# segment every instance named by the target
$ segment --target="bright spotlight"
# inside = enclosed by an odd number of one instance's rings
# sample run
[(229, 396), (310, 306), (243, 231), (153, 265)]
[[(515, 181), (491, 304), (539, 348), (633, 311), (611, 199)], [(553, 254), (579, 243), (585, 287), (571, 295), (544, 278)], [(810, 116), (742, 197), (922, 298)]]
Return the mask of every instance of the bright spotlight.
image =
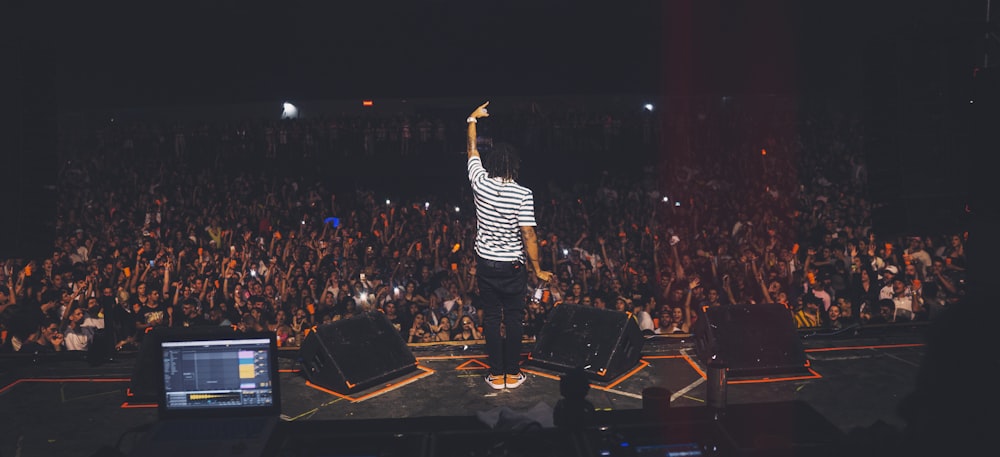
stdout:
[(648, 103), (643, 106), (643, 108), (647, 111), (652, 112), (654, 108), (654, 106), (650, 103)]
[(283, 111), (281, 117), (283, 119), (294, 119), (298, 118), (298, 108), (294, 105), (288, 102), (283, 102)]

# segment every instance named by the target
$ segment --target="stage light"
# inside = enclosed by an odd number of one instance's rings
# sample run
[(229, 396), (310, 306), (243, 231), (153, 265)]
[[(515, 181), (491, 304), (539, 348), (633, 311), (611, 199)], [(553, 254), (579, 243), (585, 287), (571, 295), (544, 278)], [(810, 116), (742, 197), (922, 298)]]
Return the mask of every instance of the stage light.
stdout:
[(653, 104), (649, 103), (647, 103), (642, 107), (647, 111), (652, 112), (654, 108)]
[(281, 117), (283, 119), (294, 119), (298, 118), (298, 108), (294, 105), (288, 102), (283, 102), (283, 111)]

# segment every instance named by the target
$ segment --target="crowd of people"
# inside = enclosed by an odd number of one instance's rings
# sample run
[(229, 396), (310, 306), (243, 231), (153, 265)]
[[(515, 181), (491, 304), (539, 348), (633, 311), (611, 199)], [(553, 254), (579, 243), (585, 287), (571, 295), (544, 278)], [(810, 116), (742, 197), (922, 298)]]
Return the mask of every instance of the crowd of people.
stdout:
[[(473, 247), (476, 227), (461, 146), (464, 115), (448, 120), (435, 115), (376, 118), (343, 115), (310, 119), (221, 123), (120, 123), (65, 133), (58, 183), (57, 234), (50, 257), (0, 260), (0, 326), (3, 352), (85, 351), (101, 338), (119, 351), (137, 350), (151, 328), (228, 325), (244, 331), (274, 331), (281, 346), (297, 347), (314, 327), (365, 313), (383, 313), (410, 344), (483, 339)], [(554, 305), (573, 304), (630, 312), (646, 336), (693, 333), (705, 307), (768, 302), (785, 304), (797, 327), (836, 332), (859, 326), (929, 321), (965, 296), (965, 232), (882, 233), (873, 225), (860, 120), (849, 111), (818, 105), (808, 112), (775, 101), (767, 107), (726, 99), (686, 100), (685, 108), (664, 112), (544, 112), (530, 105), (492, 122), (484, 135), (519, 145), (524, 161), (522, 177), (533, 187), (542, 268), (555, 274), (546, 284), (529, 274), (525, 338), (537, 337)]]

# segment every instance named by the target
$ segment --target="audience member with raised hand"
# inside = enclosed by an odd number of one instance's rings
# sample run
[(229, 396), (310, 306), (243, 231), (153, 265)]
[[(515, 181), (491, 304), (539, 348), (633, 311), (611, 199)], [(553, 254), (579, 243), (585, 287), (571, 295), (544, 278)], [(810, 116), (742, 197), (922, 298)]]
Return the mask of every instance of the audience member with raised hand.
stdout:
[(464, 341), (481, 340), (482, 337), (473, 319), (469, 316), (463, 316), (459, 322), (459, 326), (455, 330), (452, 340), (459, 341)]
[(66, 350), (75, 351), (84, 351), (88, 350), (93, 340), (98, 327), (91, 319), (81, 305), (75, 303), (67, 309), (67, 314), (62, 325), (61, 333), (63, 334), (64, 346)]
[(35, 331), (30, 334), (20, 345), (16, 352), (29, 353), (45, 353), (58, 352), (66, 350), (64, 336), (60, 329), (59, 323), (56, 319), (44, 318)]
[(414, 316), (413, 322), (408, 332), (408, 336), (407, 343), (423, 343), (432, 341), (433, 335), (432, 331), (423, 314), (418, 314)]

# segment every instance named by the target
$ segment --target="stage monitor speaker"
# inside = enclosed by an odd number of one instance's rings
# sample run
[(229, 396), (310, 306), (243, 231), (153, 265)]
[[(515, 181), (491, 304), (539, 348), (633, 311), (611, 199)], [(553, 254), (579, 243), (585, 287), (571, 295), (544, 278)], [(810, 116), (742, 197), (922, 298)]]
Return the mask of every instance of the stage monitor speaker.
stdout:
[(782, 304), (768, 303), (764, 304), (739, 304), (708, 307), (699, 318), (703, 320), (695, 331), (695, 348), (704, 364), (721, 363), (730, 377), (801, 373), (807, 371), (808, 363), (791, 314)]
[(162, 363), (160, 351), (160, 345), (163, 340), (168, 337), (172, 339), (183, 336), (198, 337), (231, 334), (235, 336), (239, 333), (231, 327), (213, 326), (198, 326), (194, 327), (166, 327), (156, 328), (143, 334), (135, 360), (125, 400), (131, 403), (156, 403), (160, 395), (160, 382), (156, 379), (161, 370), (155, 365)]
[(533, 350), (529, 356), (528, 363), (565, 373), (579, 367), (583, 368), (588, 378), (598, 381), (609, 381), (618, 377), (637, 364), (641, 356), (644, 339), (636, 321), (631, 315), (623, 312), (577, 305), (563, 304), (552, 309), (546, 322), (539, 333)]
[(415, 370), (418, 363), (400, 334), (385, 315), (379, 312), (372, 312), (318, 326), (306, 337), (298, 351), (307, 379), (314, 384), (341, 393), (353, 393), (365, 389)]

